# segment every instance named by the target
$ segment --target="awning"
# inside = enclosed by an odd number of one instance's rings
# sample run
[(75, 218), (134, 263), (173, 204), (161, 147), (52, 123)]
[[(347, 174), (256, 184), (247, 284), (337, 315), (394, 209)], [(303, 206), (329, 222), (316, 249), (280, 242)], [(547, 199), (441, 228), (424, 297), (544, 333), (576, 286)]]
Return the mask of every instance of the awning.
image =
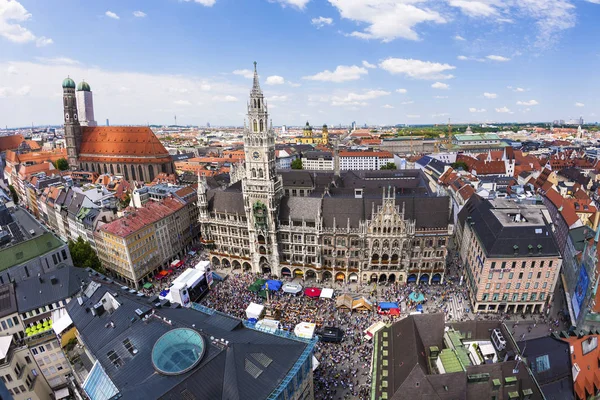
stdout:
[(306, 296), (314, 298), (319, 297), (321, 293), (321, 289), (312, 287), (313, 288), (306, 288), (304, 292)]
[(397, 303), (395, 302), (380, 302), (378, 305), (379, 308), (383, 310), (392, 309), (398, 309), (399, 307)]
[(143, 286), (144, 289), (151, 289), (153, 286), (153, 284), (149, 282), (146, 282)]
[(248, 319), (259, 319), (261, 316), (263, 312), (264, 308), (264, 306), (256, 303), (251, 302), (247, 308), (246, 311), (246, 315)]
[(161, 276), (163, 277), (169, 274), (169, 272), (164, 270), (161, 271), (157, 274)]
[(54, 398), (55, 400), (59, 400), (67, 398), (71, 397), (70, 396), (69, 388), (67, 387), (54, 391)]
[(321, 293), (320, 296), (322, 298), (326, 298), (330, 299), (333, 297), (334, 291), (333, 289), (329, 288), (323, 288)]
[(267, 280), (264, 285), (263, 288), (264, 289), (268, 288), (268, 290), (273, 291), (277, 291), (281, 288), (282, 284), (282, 282), (277, 280)]
[(432, 278), (432, 282), (440, 282), (441, 280), (441, 276), (436, 274), (436, 276), (435, 274)]
[(423, 275), (420, 277), (420, 281), (423, 282), (428, 282), (429, 280), (429, 276), (427, 275)]
[(417, 281), (417, 277), (413, 275), (410, 275), (407, 280), (407, 282), (412, 283), (412, 282), (416, 282)]
[(178, 259), (174, 260), (171, 264), (170, 263), (171, 267), (176, 267), (180, 265), (181, 261)]
[(52, 326), (52, 328), (57, 335), (59, 335), (67, 329), (73, 322), (68, 313), (65, 312), (58, 320), (54, 320)]
[(167, 290), (162, 290), (159, 294), (160, 297), (166, 297), (169, 293), (171, 291)]
[(425, 299), (423, 294), (422, 293), (413, 292), (409, 295), (409, 299), (412, 301), (417, 302), (423, 302)]
[(287, 283), (283, 285), (282, 289), (284, 293), (295, 294), (296, 294), (300, 293), (303, 289), (303, 288), (300, 284), (292, 283)]

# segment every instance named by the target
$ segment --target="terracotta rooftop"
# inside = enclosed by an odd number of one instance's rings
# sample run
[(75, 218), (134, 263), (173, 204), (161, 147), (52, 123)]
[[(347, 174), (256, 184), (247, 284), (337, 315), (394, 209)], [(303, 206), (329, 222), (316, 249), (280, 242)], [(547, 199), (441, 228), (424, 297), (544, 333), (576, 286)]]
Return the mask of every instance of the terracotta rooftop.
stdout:
[(569, 343), (572, 349), (571, 356), (572, 360), (572, 364), (577, 364), (579, 367), (579, 372), (575, 379), (574, 385), (574, 389), (578, 399), (588, 399), (586, 392), (592, 394), (596, 393), (596, 388), (600, 387), (600, 368), (597, 367), (600, 365), (600, 348), (598, 347), (583, 355), (583, 346), (584, 342), (590, 343), (593, 340), (600, 341), (600, 335), (587, 335), (579, 338), (575, 336), (562, 339)]
[(0, 136), (0, 152), (3, 152), (7, 150), (13, 150), (17, 149), (20, 144), (24, 141), (24, 137), (22, 135), (18, 134), (16, 135), (4, 136)]
[(170, 160), (170, 155), (149, 127), (129, 127), (109, 126), (107, 127), (82, 127), (83, 135), (80, 153), (82, 161), (95, 161), (96, 157), (103, 161), (107, 161), (107, 157), (111, 160), (115, 157), (115, 162), (122, 161), (122, 157), (141, 158), (158, 158)]
[(160, 220), (184, 207), (180, 201), (172, 198), (166, 198), (159, 202), (150, 201), (142, 208), (134, 210), (125, 216), (102, 226), (100, 230), (110, 234), (124, 238)]

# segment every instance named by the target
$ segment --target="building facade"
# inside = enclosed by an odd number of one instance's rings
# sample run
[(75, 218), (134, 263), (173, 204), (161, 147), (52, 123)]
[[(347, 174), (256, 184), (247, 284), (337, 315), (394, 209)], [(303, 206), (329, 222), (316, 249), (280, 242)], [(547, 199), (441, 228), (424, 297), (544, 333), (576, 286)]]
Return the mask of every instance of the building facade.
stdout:
[(202, 239), (209, 249), (213, 265), (256, 272), (269, 272), (278, 276), (303, 276), (320, 280), (334, 279), (338, 281), (442, 282), (444, 278), (447, 240), (454, 230), (450, 220), (450, 203), (448, 197), (438, 196), (430, 190), (422, 173), (416, 170), (390, 171), (340, 171), (339, 162), (333, 162), (333, 171), (275, 171), (275, 135), (271, 127), (267, 126), (268, 114), (256, 71), (248, 111), (248, 120), (244, 134), (245, 172), (242, 181), (225, 188), (208, 188), (204, 177), (199, 180), (198, 201)]
[(545, 206), (520, 203), (503, 199), (485, 200), (474, 194), (462, 209), (458, 216), (457, 237), (461, 260), (465, 274), (464, 278), (468, 285), (474, 312), (540, 313), (545, 312), (552, 303), (555, 286), (559, 276), (562, 260), (551, 226), (551, 221), (547, 215)]

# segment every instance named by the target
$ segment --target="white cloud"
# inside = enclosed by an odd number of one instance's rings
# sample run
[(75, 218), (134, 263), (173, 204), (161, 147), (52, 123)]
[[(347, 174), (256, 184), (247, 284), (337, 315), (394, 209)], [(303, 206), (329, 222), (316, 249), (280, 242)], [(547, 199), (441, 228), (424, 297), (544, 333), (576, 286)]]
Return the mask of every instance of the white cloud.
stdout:
[(76, 60), (70, 58), (64, 57), (55, 57), (51, 58), (41, 57), (37, 57), (36, 59), (45, 64), (56, 65), (60, 65), (69, 66), (76, 65), (80, 64), (80, 62)]
[(287, 101), (287, 96), (283, 95), (274, 95), (274, 96), (267, 97), (269, 101), (280, 102)]
[(190, 106), (191, 104), (191, 102), (187, 100), (177, 100), (173, 102), (175, 103), (173, 104), (177, 105), (184, 106)]
[(28, 29), (19, 24), (30, 20), (32, 16), (18, 0), (0, 0), (0, 36), (12, 42), (21, 44), (35, 41), (39, 48), (46, 45), (52, 44), (53, 40), (43, 36), (39, 38)]
[(465, 14), (471, 17), (486, 17), (491, 16), (497, 14), (496, 9), (482, 1), (462, 0), (450, 0), (449, 3), (452, 6), (458, 8)]
[(372, 64), (367, 61), (363, 60), (362, 63), (363, 66), (367, 68), (374, 69), (378, 67), (374, 64)]
[(223, 96), (214, 96), (213, 99), (214, 101), (223, 102), (236, 102), (239, 100), (235, 97), (230, 95), (225, 95)]
[[(585, 105), (585, 104), (580, 102), (576, 102), (575, 105), (577, 107), (584, 107)], [(600, 3), (600, 2), (598, 3), (599, 5)]]
[(348, 93), (345, 97), (337, 96), (333, 96), (331, 105), (336, 106), (354, 105), (358, 105), (362, 106), (367, 105), (366, 100), (371, 100), (380, 97), (390, 95), (391, 93), (386, 91), (380, 90), (370, 90), (363, 93), (358, 94), (353, 92)]
[(505, 105), (504, 107), (498, 108), (495, 109), (496, 112), (501, 113), (512, 113)]
[[(251, 83), (247, 81), (235, 83), (232, 75), (207, 78), (203, 76), (157, 74), (108, 70), (81, 64), (50, 59), (31, 62), (0, 62), (0, 86), (5, 88), (1, 90), (4, 98), (0, 99), (0, 108), (4, 124), (11, 126), (29, 126), (32, 121), (36, 124), (58, 125), (63, 122), (61, 81), (68, 75), (77, 83), (84, 79), (90, 84), (93, 91), (96, 118), (103, 121), (108, 116), (114, 125), (131, 125), (151, 123), (170, 123), (175, 112), (178, 116), (178, 122), (183, 117), (180, 112), (181, 106), (174, 104), (175, 100), (184, 99), (195, 105), (199, 103), (204, 103), (202, 113), (190, 113), (183, 122), (205, 125), (206, 115), (210, 115), (210, 124), (242, 124), (244, 119), (236, 116), (236, 112), (245, 110), (243, 102), (235, 103), (226, 102), (234, 100), (226, 97), (247, 98)], [(188, 92), (171, 92), (169, 88), (187, 88)]]
[(462, 55), (457, 56), (457, 59), (460, 60), (468, 60), (469, 58), (469, 57)]
[(232, 72), (233, 74), (242, 76), (245, 78), (249, 79), (253, 79), (254, 73), (252, 70), (246, 69), (242, 69), (240, 70), (235, 70)]
[(283, 7), (290, 6), (297, 8), (301, 10), (305, 8), (306, 4), (311, 0), (268, 0), (271, 2), (275, 2), (280, 3)]
[(208, 7), (212, 7), (216, 2), (216, 0), (184, 0), (182, 1), (188, 2), (192, 2)]
[(505, 57), (497, 55), (489, 55), (485, 57), (487, 58), (486, 59), (493, 61), (504, 62), (510, 61), (510, 58)]
[(527, 20), (528, 24), (534, 23), (537, 29), (536, 46), (542, 48), (552, 45), (564, 30), (574, 27), (576, 22), (575, 7), (572, 0), (507, 0), (503, 1), (497, 0), (449, 0), (448, 3), (452, 6), (460, 9), (465, 15), (476, 18), (488, 18), (490, 22), (505, 23), (515, 23), (515, 18)]
[(50, 45), (54, 43), (52, 39), (44, 36), (43, 36), (36, 39), (36, 47), (44, 47)]
[(318, 29), (323, 27), (327, 25), (332, 25), (333, 23), (333, 19), (331, 18), (319, 16), (318, 18), (314, 18), (311, 20), (311, 24), (317, 27)]
[(486, 98), (490, 99), (494, 99), (498, 97), (499, 96), (495, 93), (484, 92), (483, 95)]
[(465, 41), (467, 40), (463, 37), (459, 35), (455, 35), (457, 36), (454, 36), (454, 39), (458, 41)]
[(275, 75), (267, 77), (266, 82), (267, 85), (280, 85), (285, 83), (285, 81), (283, 77)]
[(469, 108), (469, 112), (474, 113), (482, 113), (487, 111), (485, 109)]
[(525, 92), (526, 90), (524, 88), (518, 87), (513, 90), (516, 92)]
[(414, 104), (414, 101), (410, 100), (402, 102), (401, 101), (401, 105), (407, 105)]
[(368, 74), (367, 69), (353, 65), (354, 66), (346, 66), (340, 65), (332, 72), (328, 70), (323, 71), (311, 76), (306, 76), (302, 78), (308, 80), (323, 81), (336, 82), (336, 83), (360, 79), (361, 75), (365, 75)]
[(432, 80), (453, 78), (453, 75), (445, 74), (445, 72), (457, 68), (451, 65), (412, 59), (388, 58), (379, 64), (380, 68), (385, 70), (392, 74), (406, 75), (407, 76), (416, 79), (428, 79)]
[(391, 105), (387, 104), (386, 104), (382, 106), (382, 108), (389, 109), (394, 109), (395, 107)]
[(396, 92), (401, 94), (405, 94), (407, 93), (407, 89), (401, 88), (399, 89), (397, 89)]
[(364, 30), (351, 32), (349, 36), (365, 39), (377, 39), (388, 42), (398, 38), (413, 40), (418, 40), (419, 36), (415, 29), (417, 25), (428, 22), (441, 24), (446, 23), (446, 19), (438, 12), (427, 7), (422, 1), (414, 0), (386, 1), (378, 0), (329, 0), (330, 4), (337, 8), (341, 17), (359, 23), (363, 23), (368, 25)]
[(141, 11), (137, 10), (139, 11), (134, 11), (133, 13), (134, 17), (141, 18), (143, 18), (147, 16), (147, 14), (142, 11)]
[(286, 82), (292, 87), (300, 87), (301, 85), (301, 84), (288, 81)]
[(108, 17), (117, 20), (121, 19), (120, 18), (117, 14), (109, 10), (110, 11), (106, 11), (105, 14)]
[(430, 86), (435, 89), (440, 89), (445, 90), (449, 89), (449, 85), (444, 83), (438, 82), (436, 82)]
[(407, 114), (406, 117), (411, 119), (415, 119), (420, 118), (420, 115), (412, 114)]
[(530, 100), (528, 101), (517, 101), (516, 105), (528, 106), (532, 106), (540, 104), (535, 100)]
[(437, 99), (447, 99), (448, 97), (449, 96), (445, 96), (437, 95), (432, 98)]
[(18, 96), (23, 97), (21, 96), (26, 96), (31, 92), (31, 88), (29, 85), (25, 85), (14, 89), (11, 87), (0, 87), (0, 97), (2, 98)]

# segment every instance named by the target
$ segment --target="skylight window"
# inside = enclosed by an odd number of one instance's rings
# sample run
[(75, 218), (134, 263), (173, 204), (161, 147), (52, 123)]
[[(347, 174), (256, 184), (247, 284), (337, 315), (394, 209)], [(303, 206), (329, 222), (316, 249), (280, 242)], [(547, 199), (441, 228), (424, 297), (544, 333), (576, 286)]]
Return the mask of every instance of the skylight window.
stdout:
[(112, 350), (107, 353), (107, 355), (108, 359), (118, 368), (123, 366), (125, 364), (124, 363), (119, 356), (115, 351)]
[(123, 344), (124, 346), (132, 356), (134, 356), (138, 353), (138, 349), (132, 344), (128, 338), (127, 337), (124, 341), (123, 339)]

